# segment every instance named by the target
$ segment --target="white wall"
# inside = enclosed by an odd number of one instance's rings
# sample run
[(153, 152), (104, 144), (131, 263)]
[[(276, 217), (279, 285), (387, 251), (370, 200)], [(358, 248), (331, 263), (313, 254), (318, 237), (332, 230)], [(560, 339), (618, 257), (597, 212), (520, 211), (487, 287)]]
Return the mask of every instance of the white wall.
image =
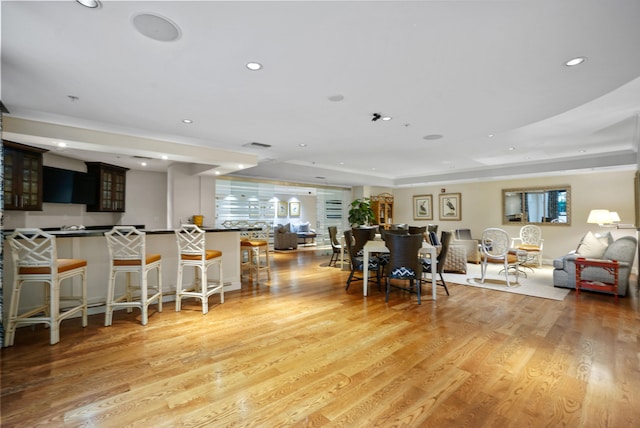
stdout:
[[(483, 230), (489, 227), (499, 227), (507, 231), (512, 238), (518, 236), (520, 225), (502, 224), (502, 189), (543, 186), (571, 185), (571, 226), (566, 226), (551, 224), (542, 226), (544, 241), (544, 255), (545, 263), (550, 263), (552, 259), (563, 255), (576, 248), (581, 237), (588, 231), (603, 231), (598, 226), (585, 223), (590, 209), (602, 208), (618, 212), (623, 223), (633, 223), (635, 218), (634, 209), (634, 170), (621, 172), (602, 172), (511, 180), (426, 186), (403, 189), (394, 189), (394, 222), (414, 225), (439, 224), (439, 230), (451, 230), (464, 227), (471, 229), (473, 238), (480, 238)], [(462, 221), (444, 221), (439, 219), (439, 203), (438, 196), (444, 186), (446, 193), (461, 193)], [(434, 221), (413, 221), (412, 196), (432, 193)], [(621, 233), (635, 235), (635, 230), (631, 229)]]
[(144, 224), (147, 229), (161, 229), (166, 227), (167, 197), (167, 174), (159, 172), (150, 172), (131, 170), (127, 172), (127, 178), (126, 199), (125, 203), (126, 211), (121, 217), (121, 224)]

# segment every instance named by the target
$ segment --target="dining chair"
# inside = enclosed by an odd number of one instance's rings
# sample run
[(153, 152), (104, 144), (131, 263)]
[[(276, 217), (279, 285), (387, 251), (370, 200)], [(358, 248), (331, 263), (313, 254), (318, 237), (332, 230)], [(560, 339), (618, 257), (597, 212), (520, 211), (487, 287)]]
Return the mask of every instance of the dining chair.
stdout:
[(408, 229), (408, 233), (411, 234), (420, 234), (424, 235), (427, 231), (427, 226), (409, 226)]
[[(157, 300), (158, 312), (162, 312), (162, 262), (160, 254), (147, 254), (146, 249), (146, 234), (132, 226), (115, 226), (109, 231), (104, 233), (109, 251), (110, 264), (105, 315), (105, 326), (112, 326), (113, 312), (116, 308), (126, 308), (128, 313), (134, 308), (141, 309), (141, 324), (146, 325), (148, 321), (148, 307)], [(124, 292), (118, 296), (116, 294), (118, 274), (126, 274)], [(148, 285), (148, 273), (156, 270), (156, 280), (155, 285)], [(136, 275), (138, 279), (135, 285), (131, 280), (132, 274)]]
[[(345, 245), (350, 261), (351, 268), (349, 276), (347, 280), (346, 287), (347, 291), (352, 281), (364, 279), (361, 277), (357, 277), (356, 272), (364, 272), (364, 262), (362, 254), (358, 255), (355, 248), (356, 248), (355, 241), (352, 230), (344, 230)], [(376, 282), (377, 280), (379, 290), (381, 290), (381, 265), (379, 257), (374, 256), (369, 256), (368, 267), (369, 272), (376, 272)]]
[(353, 238), (355, 239), (354, 249), (356, 256), (362, 256), (362, 249), (367, 242), (375, 238), (376, 228), (351, 228)]
[(518, 272), (517, 265), (519, 261), (518, 256), (515, 252), (511, 251), (509, 237), (506, 231), (498, 228), (488, 228), (483, 231), (480, 245), (481, 255), (481, 283), (484, 283), (486, 274), (488, 262), (501, 264), (505, 265), (503, 269), (507, 287), (511, 286), (509, 279), (509, 272), (510, 268), (515, 266), (516, 284), (517, 282)]
[(542, 267), (542, 256), (544, 240), (542, 237), (542, 230), (539, 226), (533, 225), (526, 225), (520, 228), (519, 237), (516, 238), (512, 238), (512, 247), (521, 250), (526, 251), (527, 255), (527, 260), (536, 261), (538, 267)]
[[(220, 302), (224, 304), (224, 288), (222, 258), (222, 251), (206, 249), (205, 242), (205, 232), (196, 225), (192, 224), (184, 224), (175, 232), (178, 249), (178, 264), (176, 288), (176, 311), (180, 311), (182, 299), (186, 297), (191, 297), (201, 300), (202, 314), (207, 314), (209, 309), (208, 299), (212, 294), (220, 293)], [(195, 272), (193, 283), (186, 289), (183, 285), (183, 272), (185, 267), (193, 267)], [(208, 269), (214, 265), (218, 266), (218, 281), (208, 281)]]
[[(386, 284), (386, 293), (385, 302), (389, 301), (389, 294), (391, 287), (407, 291), (411, 293), (417, 294), (417, 303), (421, 305), (422, 264), (418, 256), (418, 252), (422, 246), (423, 238), (422, 234), (409, 234), (401, 235), (393, 234), (387, 236), (385, 243), (389, 251), (389, 263), (385, 266)], [(398, 281), (408, 281), (408, 286), (403, 286), (398, 285)]]
[(329, 226), (328, 229), (332, 251), (332, 255), (329, 262), (329, 266), (336, 266), (337, 260), (341, 253), (342, 247), (337, 237), (337, 226)]
[(421, 261), (423, 269), (423, 273), (431, 273), (432, 275), (437, 274), (440, 278), (439, 285), (443, 286), (447, 295), (450, 295), (445, 281), (443, 275), (444, 270), (452, 238), (452, 232), (448, 231), (441, 231), (440, 247), (440, 251), (436, 259), (436, 272), (432, 272), (433, 265), (431, 258), (422, 258)]
[[(7, 238), (11, 251), (13, 266), (13, 288), (11, 295), (5, 341), (5, 346), (12, 346), (14, 343), (16, 328), (23, 325), (44, 324), (49, 325), (50, 345), (58, 343), (60, 339), (60, 325), (62, 321), (80, 313), (82, 317), (82, 326), (86, 327), (88, 323), (87, 300), (87, 261), (83, 259), (58, 259), (57, 254), (56, 237), (36, 228), (17, 228)], [(42, 286), (43, 303), (36, 307), (32, 307), (19, 314), (20, 293), (27, 283), (38, 284)], [(72, 289), (70, 294), (61, 293), (62, 282), (77, 276), (81, 277), (80, 295), (73, 293), (73, 284), (64, 283)], [(75, 306), (68, 306), (69, 301)]]

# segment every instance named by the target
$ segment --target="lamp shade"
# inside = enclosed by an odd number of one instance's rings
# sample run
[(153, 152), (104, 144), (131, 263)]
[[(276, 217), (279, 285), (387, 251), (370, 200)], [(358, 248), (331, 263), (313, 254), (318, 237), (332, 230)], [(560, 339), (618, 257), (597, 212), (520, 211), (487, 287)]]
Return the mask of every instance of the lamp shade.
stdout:
[(612, 223), (619, 223), (621, 220), (617, 212), (610, 212), (610, 219)]
[(596, 224), (611, 224), (611, 216), (609, 210), (599, 209), (595, 209), (590, 211), (587, 221), (587, 223)]

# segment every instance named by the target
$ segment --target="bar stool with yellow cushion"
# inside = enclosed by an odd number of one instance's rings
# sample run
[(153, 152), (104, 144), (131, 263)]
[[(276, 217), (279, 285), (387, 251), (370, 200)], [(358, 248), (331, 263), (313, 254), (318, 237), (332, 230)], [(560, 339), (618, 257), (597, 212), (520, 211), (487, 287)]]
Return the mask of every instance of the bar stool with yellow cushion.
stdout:
[[(25, 325), (45, 323), (50, 327), (50, 344), (55, 344), (59, 342), (60, 322), (78, 313), (82, 313), (82, 326), (87, 327), (87, 279), (86, 275), (87, 261), (82, 259), (58, 259), (56, 241), (54, 236), (36, 228), (22, 228), (16, 230), (7, 238), (12, 252), (13, 272), (13, 290), (11, 296), (5, 342), (5, 346), (13, 346), (16, 328), (21, 325)], [(20, 296), (23, 286), (28, 283), (42, 283), (44, 300), (42, 305), (22, 313), (18, 314)], [(73, 284), (65, 284), (72, 287), (71, 294), (62, 294), (62, 281), (77, 276), (81, 276), (81, 288), (80, 295), (73, 295)], [(62, 302), (74, 302), (76, 306), (63, 306)]]
[[(187, 297), (193, 297), (201, 300), (203, 315), (209, 312), (208, 298), (216, 292), (220, 293), (220, 302), (224, 303), (223, 271), (222, 266), (222, 252), (217, 250), (207, 250), (205, 246), (205, 232), (197, 226), (192, 224), (183, 224), (180, 229), (175, 231), (178, 248), (178, 267), (176, 291), (176, 311), (180, 311), (182, 298)], [(194, 280), (191, 286), (187, 289), (183, 289), (183, 271), (185, 266), (193, 266), (195, 271)], [(208, 281), (207, 274), (209, 267), (218, 264), (219, 281)]]
[[(141, 323), (146, 326), (148, 319), (148, 306), (157, 300), (158, 305), (158, 312), (162, 312), (162, 289), (161, 254), (146, 254), (146, 234), (132, 226), (114, 226), (111, 231), (105, 232), (110, 256), (110, 271), (105, 316), (105, 326), (111, 326), (114, 308), (126, 308), (129, 313), (134, 308), (140, 308), (142, 317)], [(124, 293), (116, 297), (117, 277), (119, 273), (126, 273), (126, 280)], [(148, 286), (148, 273), (156, 269), (157, 279), (155, 286)], [(138, 278), (137, 284), (132, 284), (131, 279), (132, 274), (136, 274)]]
[[(270, 271), (269, 248), (268, 242), (270, 229), (267, 225), (264, 229), (245, 232), (241, 233), (241, 279), (243, 275), (243, 270), (246, 266), (249, 271), (249, 279), (253, 282), (253, 276), (255, 272), (256, 283), (259, 284), (260, 272), (266, 271), (268, 279), (270, 281)], [(264, 255), (264, 263), (262, 260)]]

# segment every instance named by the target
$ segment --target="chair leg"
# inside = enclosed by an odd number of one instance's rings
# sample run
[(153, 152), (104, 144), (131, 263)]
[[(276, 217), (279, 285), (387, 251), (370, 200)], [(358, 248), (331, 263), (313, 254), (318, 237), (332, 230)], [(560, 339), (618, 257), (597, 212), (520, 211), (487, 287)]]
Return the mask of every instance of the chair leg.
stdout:
[(14, 342), (16, 327), (17, 312), (19, 304), (20, 290), (23, 283), (17, 280), (14, 283), (9, 309), (8, 324), (5, 333), (6, 333), (4, 347), (13, 346)]
[(387, 275), (386, 280), (386, 293), (385, 302), (388, 302), (390, 289), (390, 279)]
[(439, 275), (442, 282), (442, 286), (443, 286), (445, 290), (447, 295), (449, 296), (450, 295), (445, 281), (444, 280), (442, 273), (441, 271), (439, 274)]
[(200, 286), (202, 310), (203, 315), (208, 313), (209, 307), (208, 303), (208, 299), (206, 295), (208, 286), (207, 279), (207, 273), (202, 265), (194, 268), (201, 273)]
[(347, 280), (347, 284), (345, 290), (348, 290), (349, 287), (354, 275), (354, 270), (351, 270), (350, 274)]
[(421, 293), (422, 283), (420, 279), (418, 278), (413, 279), (415, 280), (410, 280), (416, 283), (415, 284), (417, 289), (417, 294), (418, 304), (421, 305)]
[(60, 326), (61, 320), (59, 319), (60, 311), (60, 281), (58, 281), (49, 283), (50, 290), (49, 297), (49, 314), (50, 336), (50, 345), (57, 344), (60, 340)]

